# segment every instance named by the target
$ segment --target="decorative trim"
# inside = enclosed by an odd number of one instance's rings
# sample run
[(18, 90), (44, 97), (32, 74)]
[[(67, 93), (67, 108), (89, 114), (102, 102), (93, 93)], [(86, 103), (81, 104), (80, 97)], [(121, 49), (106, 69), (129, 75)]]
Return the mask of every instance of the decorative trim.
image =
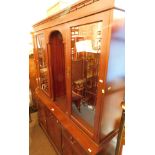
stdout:
[(32, 26), (35, 27), (45, 23), (60, 17), (73, 12), (82, 8), (86, 6), (96, 2), (100, 0), (86, 0), (84, 1), (79, 3), (67, 8), (64, 10), (58, 13), (47, 18), (46, 19), (39, 22)]

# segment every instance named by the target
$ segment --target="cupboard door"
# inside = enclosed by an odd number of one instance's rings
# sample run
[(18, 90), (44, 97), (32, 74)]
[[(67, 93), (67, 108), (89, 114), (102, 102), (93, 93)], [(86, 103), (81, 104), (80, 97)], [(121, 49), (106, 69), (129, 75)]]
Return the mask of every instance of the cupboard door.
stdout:
[(61, 151), (61, 127), (59, 122), (57, 122), (59, 121), (55, 119), (55, 123), (54, 121), (55, 125), (54, 132), (54, 139), (53, 139), (55, 144), (59, 151), (60, 153)]
[(52, 113), (48, 114), (47, 115), (47, 130), (50, 137), (54, 143), (60, 153), (61, 151), (61, 128), (60, 124), (53, 115)]
[(42, 126), (42, 128), (43, 126), (45, 130), (46, 128), (46, 118), (44, 105), (39, 102), (38, 103), (38, 116), (39, 122)]
[(54, 134), (54, 116), (52, 115), (50, 116), (48, 116), (47, 119), (47, 131), (51, 139), (53, 140)]
[(62, 136), (62, 155), (73, 155), (72, 151), (72, 147), (71, 144), (67, 138), (63, 135)]

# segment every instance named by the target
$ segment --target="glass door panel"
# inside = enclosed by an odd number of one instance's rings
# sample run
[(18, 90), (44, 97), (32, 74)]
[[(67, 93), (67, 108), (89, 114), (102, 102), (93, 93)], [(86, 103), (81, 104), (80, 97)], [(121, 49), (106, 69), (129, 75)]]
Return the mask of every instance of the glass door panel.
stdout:
[(48, 76), (47, 60), (46, 52), (45, 47), (45, 42), (44, 38), (45, 39), (43, 34), (40, 34), (36, 36), (37, 48), (38, 53), (38, 57), (39, 73), (39, 80), (41, 89), (45, 91), (47, 94), (49, 91)]
[(97, 84), (98, 79), (99, 63), (100, 54), (102, 27), (102, 22), (95, 22), (97, 23), (92, 23), (90, 24), (72, 27), (71, 28), (71, 43), (72, 65), (72, 78), (71, 82), (72, 88), (72, 116), (77, 120), (84, 125), (87, 125), (87, 127), (93, 128), (94, 124), (94, 119), (96, 107)]

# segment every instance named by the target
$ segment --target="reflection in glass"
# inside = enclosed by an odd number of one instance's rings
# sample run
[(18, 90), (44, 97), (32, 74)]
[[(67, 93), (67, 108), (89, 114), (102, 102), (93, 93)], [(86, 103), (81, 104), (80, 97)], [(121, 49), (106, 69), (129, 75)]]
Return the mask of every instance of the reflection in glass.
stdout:
[(40, 75), (40, 77), (39, 77), (41, 89), (45, 91), (46, 92), (48, 92), (48, 76), (47, 63), (45, 49), (44, 35), (42, 34), (40, 34), (36, 36), (37, 46), (38, 56), (38, 60)]
[(77, 118), (80, 122), (90, 127), (90, 128), (94, 126), (94, 118), (95, 114), (96, 98), (97, 88), (98, 74), (99, 58), (100, 56), (101, 38), (102, 22), (96, 22), (98, 23), (94, 23), (86, 25), (73, 27), (71, 29), (71, 41), (72, 63), (72, 83), (71, 81), (72, 89), (72, 115)]

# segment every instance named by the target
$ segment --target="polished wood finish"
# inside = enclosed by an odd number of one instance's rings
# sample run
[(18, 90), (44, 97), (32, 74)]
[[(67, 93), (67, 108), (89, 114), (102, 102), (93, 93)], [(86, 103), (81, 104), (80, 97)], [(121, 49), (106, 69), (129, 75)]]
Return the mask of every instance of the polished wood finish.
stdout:
[[(78, 2), (76, 3), (78, 4), (74, 4), (68, 9), (61, 11), (55, 15), (54, 15), (39, 22), (34, 25), (36, 31), (44, 30), (45, 29), (55, 26), (59, 24), (64, 24), (68, 22), (87, 17), (87, 16), (91, 15), (104, 11), (114, 8), (114, 0), (92, 0), (81, 0), (85, 3), (82, 8)], [(61, 17), (65, 16), (65, 18), (61, 18)], [(92, 1), (90, 4), (89, 1)], [(54, 20), (55, 22), (52, 21)]]
[[(84, 155), (89, 154), (95, 155), (104, 154), (106, 151), (106, 147), (110, 148), (112, 139), (118, 134), (118, 130), (120, 123), (120, 115), (121, 111), (116, 111), (112, 114), (113, 120), (105, 115), (107, 110), (105, 111), (107, 105), (115, 110), (120, 106), (117, 102), (117, 108), (115, 109), (115, 102), (108, 104), (107, 96), (113, 95), (120, 96), (119, 92), (124, 93), (124, 86), (114, 89), (114, 84), (109, 92), (109, 87), (112, 84), (107, 82), (108, 65), (109, 61), (111, 36), (112, 30), (111, 25), (113, 18), (114, 3), (113, 0), (84, 0), (77, 3), (67, 10), (62, 11), (34, 25), (34, 54), (37, 67), (37, 77), (38, 81), (37, 85), (39, 86), (40, 72), (39, 67), (37, 45), (35, 37), (41, 34), (44, 34), (45, 40), (45, 55), (47, 63), (48, 92), (47, 93), (38, 87), (35, 92), (39, 106), (38, 111), (39, 123), (47, 135), (50, 141), (54, 146), (59, 154), (68, 155), (76, 155), (80, 154)], [(101, 49), (98, 67), (98, 79), (95, 81), (95, 70), (92, 78), (87, 78), (85, 83), (83, 79), (83, 71), (86, 75), (86, 69), (82, 71), (79, 69), (82, 64), (89, 65), (89, 62), (77, 61), (78, 54), (76, 52), (72, 53), (72, 48), (75, 43), (71, 42), (72, 38), (72, 28), (77, 26), (90, 24), (97, 22), (102, 22), (103, 27), (101, 43)], [(89, 94), (90, 105), (95, 105), (94, 119), (94, 123), (93, 127), (83, 120), (74, 116), (72, 109), (72, 99), (74, 102), (80, 114), (81, 110), (81, 102), (84, 89), (83, 88), (82, 84), (88, 83), (91, 87), (94, 81), (96, 82), (96, 88), (86, 90)], [(108, 132), (101, 132), (103, 126), (106, 130), (106, 123), (111, 125)], [(113, 125), (116, 123), (115, 117), (118, 116), (117, 125)], [(74, 58), (75, 63), (72, 63), (72, 58)], [(91, 67), (92, 71), (95, 68)]]
[[(94, 155), (99, 153), (103, 151), (103, 146), (105, 147), (110, 141), (118, 132), (118, 131), (113, 132), (111, 133), (106, 137), (105, 137), (103, 145), (99, 145), (96, 143), (77, 126), (61, 109), (57, 106), (56, 106), (55, 102), (51, 102), (51, 100), (47, 97), (45, 93), (43, 93), (40, 89), (39, 91), (38, 87), (36, 91), (39, 98), (39, 102), (42, 103), (44, 103), (43, 109), (41, 110), (44, 110), (44, 114), (42, 111), (42, 115), (46, 120), (46, 114), (45, 110), (46, 108), (49, 112), (50, 111), (47, 116), (48, 117), (51, 115), (55, 117), (58, 121), (59, 122), (61, 122), (61, 127), (63, 131), (61, 132), (67, 131), (67, 132), (80, 146), (83, 150), (85, 152), (88, 154), (90, 154)], [(40, 124), (42, 128), (43, 128), (47, 135), (48, 131), (48, 127), (46, 127), (48, 123), (47, 122), (45, 127), (45, 122), (43, 126), (43, 123), (42, 123), (44, 119), (40, 119), (42, 120), (41, 122), (39, 118), (39, 120)], [(92, 151), (90, 152), (89, 153), (89, 148)], [(51, 134), (52, 132), (54, 130), (51, 130)], [(49, 133), (48, 136), (50, 137)], [(58, 148), (55, 149), (58, 150)]]

